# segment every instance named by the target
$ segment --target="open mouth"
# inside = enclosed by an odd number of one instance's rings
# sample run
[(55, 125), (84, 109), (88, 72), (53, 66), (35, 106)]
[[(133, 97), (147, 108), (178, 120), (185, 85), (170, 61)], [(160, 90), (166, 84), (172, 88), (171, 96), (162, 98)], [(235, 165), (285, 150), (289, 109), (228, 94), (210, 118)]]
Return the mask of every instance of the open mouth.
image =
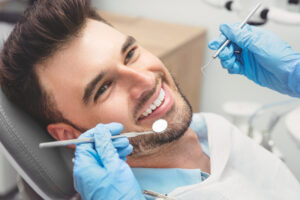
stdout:
[(138, 119), (139, 121), (143, 121), (148, 119), (159, 118), (163, 116), (169, 109), (172, 105), (173, 101), (173, 99), (168, 89), (163, 84), (156, 99), (147, 107)]
[(164, 99), (165, 95), (165, 93), (163, 89), (161, 87), (160, 92), (160, 93), (158, 97), (150, 106), (142, 115), (142, 117), (147, 117), (149, 115), (159, 107), (162, 103)]

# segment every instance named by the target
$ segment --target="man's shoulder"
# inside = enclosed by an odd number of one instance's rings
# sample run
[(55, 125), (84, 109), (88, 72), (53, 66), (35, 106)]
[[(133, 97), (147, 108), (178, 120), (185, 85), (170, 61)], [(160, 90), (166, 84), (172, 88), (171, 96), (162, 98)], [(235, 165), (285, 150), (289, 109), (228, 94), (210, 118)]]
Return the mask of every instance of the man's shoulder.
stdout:
[[(232, 123), (222, 116), (214, 113), (202, 112), (198, 113), (194, 113), (193, 116), (193, 121), (197, 121), (197, 122), (201, 121), (199, 119), (201, 118), (202, 123), (201, 123), (203, 128), (205, 125), (206, 134), (210, 134), (213, 132), (229, 132), (233, 130), (233, 129), (237, 130), (237, 129)], [(198, 122), (197, 124), (199, 124)]]

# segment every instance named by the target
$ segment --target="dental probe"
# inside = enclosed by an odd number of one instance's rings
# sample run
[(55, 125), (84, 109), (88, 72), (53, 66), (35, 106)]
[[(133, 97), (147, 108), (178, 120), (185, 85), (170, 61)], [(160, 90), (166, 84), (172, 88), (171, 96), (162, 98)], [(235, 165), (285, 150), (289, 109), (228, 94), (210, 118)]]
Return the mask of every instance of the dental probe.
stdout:
[[(242, 29), (248, 21), (255, 13), (260, 7), (262, 5), (261, 1), (260, 3), (258, 3), (255, 7), (242, 22), (239, 26), (240, 29)], [(230, 41), (228, 38), (216, 52), (212, 57), (215, 59), (219, 54), (230, 42)]]
[[(130, 132), (118, 135), (112, 136), (111, 137), (112, 139), (116, 138), (125, 137), (129, 138), (134, 137), (141, 135), (144, 135), (154, 133), (162, 133), (167, 129), (168, 125), (167, 121), (163, 119), (158, 119), (160, 120), (156, 120), (152, 125), (152, 131), (140, 132)], [(76, 144), (85, 143), (94, 142), (94, 138), (82, 138), (80, 139), (74, 139), (68, 140), (56, 141), (41, 143), (39, 144), (39, 148), (45, 148), (63, 146)]]
[[(206, 72), (204, 70), (211, 64), (214, 59), (218, 57), (219, 53), (230, 43), (230, 41), (228, 38), (216, 52), (212, 57), (207, 64), (204, 65), (201, 69), (202, 72)], [(263, 3), (258, 3), (255, 7), (242, 22), (239, 26), (240, 29), (242, 29), (251, 17), (252, 17), (262, 4)]]

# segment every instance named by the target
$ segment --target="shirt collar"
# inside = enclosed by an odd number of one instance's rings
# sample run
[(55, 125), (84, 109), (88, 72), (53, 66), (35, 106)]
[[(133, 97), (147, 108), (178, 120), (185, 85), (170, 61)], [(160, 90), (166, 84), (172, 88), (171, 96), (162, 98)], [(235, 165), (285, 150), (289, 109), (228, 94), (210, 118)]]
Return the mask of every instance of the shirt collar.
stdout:
[(201, 182), (205, 180), (208, 176), (207, 174), (200, 171), (200, 169), (186, 169), (172, 168), (168, 169), (152, 168), (131, 168), (142, 189), (145, 190), (149, 190), (157, 192), (162, 194), (166, 194), (179, 187), (189, 185), (196, 184)]
[[(164, 169), (158, 168), (131, 168), (136, 178), (140, 185), (143, 190), (151, 190), (162, 194), (166, 194), (179, 187), (184, 186), (200, 183), (210, 176), (207, 173), (203, 172), (199, 169), (193, 169), (165, 168)], [(199, 114), (193, 114), (192, 122), (190, 126), (197, 134), (204, 151), (208, 156), (209, 154), (207, 138), (207, 130), (204, 118)]]

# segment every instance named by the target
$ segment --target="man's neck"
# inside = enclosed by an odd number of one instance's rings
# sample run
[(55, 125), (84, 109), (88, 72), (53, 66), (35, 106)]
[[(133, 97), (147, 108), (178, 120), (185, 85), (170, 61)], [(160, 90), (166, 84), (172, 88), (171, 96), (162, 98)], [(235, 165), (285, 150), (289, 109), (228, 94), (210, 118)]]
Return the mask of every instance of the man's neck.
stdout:
[(164, 145), (155, 153), (145, 156), (136, 158), (128, 157), (127, 163), (133, 168), (137, 167), (144, 168), (172, 168), (195, 169), (200, 169), (208, 173), (210, 172), (210, 160), (208, 156), (203, 152), (196, 133), (191, 129), (189, 128), (181, 138), (169, 144)]

